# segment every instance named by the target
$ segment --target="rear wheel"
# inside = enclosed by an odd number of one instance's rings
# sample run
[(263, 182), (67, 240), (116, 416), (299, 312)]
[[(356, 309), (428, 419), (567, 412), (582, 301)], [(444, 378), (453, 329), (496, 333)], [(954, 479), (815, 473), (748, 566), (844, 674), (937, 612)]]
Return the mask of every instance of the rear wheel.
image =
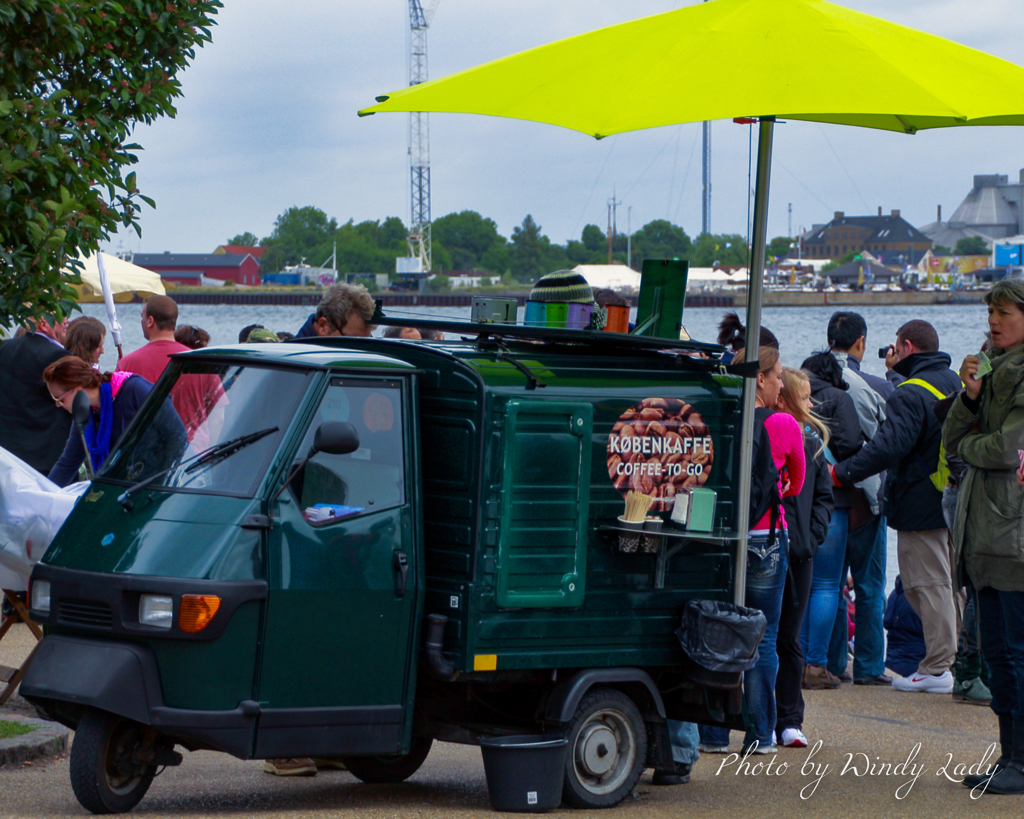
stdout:
[(155, 775), (157, 767), (136, 761), (137, 752), (144, 746), (144, 729), (140, 724), (106, 712), (89, 709), (84, 714), (77, 728), (70, 756), (70, 771), (72, 787), (76, 797), (84, 808), (95, 814), (121, 813), (131, 810), (145, 795)]
[(350, 757), (344, 757), (344, 763), (352, 774), (362, 781), (369, 784), (384, 784), (401, 782), (414, 774), (424, 762), (432, 746), (432, 739), (414, 737), (408, 755), (385, 755)]
[(642, 773), (646, 759), (647, 733), (641, 714), (631, 699), (620, 691), (608, 687), (591, 690), (581, 701), (567, 732), (568, 741), (562, 802), (574, 808), (604, 808), (616, 806), (632, 791)]

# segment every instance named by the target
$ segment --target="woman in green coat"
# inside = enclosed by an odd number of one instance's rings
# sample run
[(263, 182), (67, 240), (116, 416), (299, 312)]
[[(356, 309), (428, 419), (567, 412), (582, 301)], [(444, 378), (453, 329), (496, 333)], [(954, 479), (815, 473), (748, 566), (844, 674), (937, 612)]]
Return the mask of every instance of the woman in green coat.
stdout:
[(965, 778), (964, 785), (986, 792), (1024, 794), (1024, 488), (1018, 484), (1019, 450), (1024, 449), (1024, 281), (1000, 281), (986, 295), (992, 344), (987, 356), (967, 356), (959, 372), (966, 390), (954, 403), (942, 428), (945, 452), (958, 454), (968, 466), (960, 488), (953, 533), (955, 564), (976, 589), (982, 652), (990, 668), (991, 707), (998, 717), (1001, 752), (993, 773)]

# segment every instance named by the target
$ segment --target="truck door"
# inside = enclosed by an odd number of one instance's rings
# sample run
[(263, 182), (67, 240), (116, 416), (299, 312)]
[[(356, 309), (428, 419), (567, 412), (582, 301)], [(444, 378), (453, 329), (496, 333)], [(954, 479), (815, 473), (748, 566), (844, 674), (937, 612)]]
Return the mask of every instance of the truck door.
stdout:
[(317, 428), (326, 420), (351, 423), (359, 435), (359, 449), (347, 455), (316, 454), (296, 475), (271, 510), (275, 522), (269, 534), (269, 585), (259, 684), (261, 708), (256, 757), (327, 756), (342, 754), (393, 754), (407, 751), (417, 653), (414, 642), (418, 594), (417, 516), (411, 502), (415, 496), (415, 423), (409, 423), (411, 381), (339, 377), (332, 376), (295, 455), (296, 464), (309, 452)]

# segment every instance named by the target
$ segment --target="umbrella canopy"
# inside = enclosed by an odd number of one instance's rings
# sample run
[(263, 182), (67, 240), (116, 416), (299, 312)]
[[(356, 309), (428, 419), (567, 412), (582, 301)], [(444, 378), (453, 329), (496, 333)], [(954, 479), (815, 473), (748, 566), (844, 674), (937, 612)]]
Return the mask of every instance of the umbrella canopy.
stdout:
[[(109, 254), (101, 253), (109, 285), (114, 301), (122, 303), (131, 301), (136, 294), (144, 298), (152, 295), (162, 295), (166, 292), (160, 275)], [(80, 303), (103, 303), (104, 299), (96, 253), (83, 259), (84, 269), (80, 271), (82, 284), (75, 285)]]
[(765, 116), (869, 127), (909, 133), (928, 128), (969, 125), (1024, 125), (1024, 68), (959, 44), (820, 0), (714, 0), (552, 43), (443, 78), (393, 92), (359, 114), (389, 111), (418, 111), (474, 113), (548, 122), (598, 137), (670, 124), (746, 116)]

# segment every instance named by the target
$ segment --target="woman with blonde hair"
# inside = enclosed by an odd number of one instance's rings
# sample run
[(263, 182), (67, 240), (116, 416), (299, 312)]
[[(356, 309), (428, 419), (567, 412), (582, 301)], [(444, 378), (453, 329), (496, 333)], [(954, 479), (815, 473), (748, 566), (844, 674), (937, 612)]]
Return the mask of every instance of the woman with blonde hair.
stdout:
[(830, 437), (826, 425), (814, 415), (809, 374), (801, 370), (785, 367), (782, 374), (783, 385), (776, 406), (779, 411), (793, 417), (802, 429), (806, 467), (803, 487), (798, 495), (784, 498), (783, 505), (789, 525), (789, 560), (777, 637), (779, 668), (776, 684), (777, 719), (776, 730), (779, 742), (785, 747), (807, 747), (807, 740), (802, 731), (804, 703), (801, 689), (805, 662), (800, 640), (802, 624), (810, 596), (815, 552), (826, 537), (833, 509), (832, 485), (823, 453)]

